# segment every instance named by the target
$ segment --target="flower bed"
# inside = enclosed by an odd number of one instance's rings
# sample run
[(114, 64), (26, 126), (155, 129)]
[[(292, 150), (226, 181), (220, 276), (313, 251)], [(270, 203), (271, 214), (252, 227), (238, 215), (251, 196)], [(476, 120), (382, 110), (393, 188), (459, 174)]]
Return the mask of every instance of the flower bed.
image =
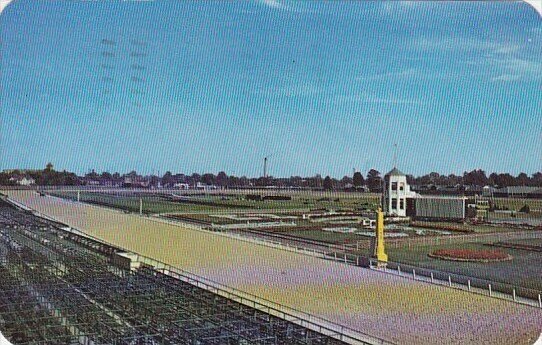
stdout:
[(467, 227), (463, 224), (457, 223), (459, 224), (448, 224), (450, 223), (443, 224), (439, 224), (427, 222), (422, 222), (412, 221), (411, 223), (410, 221), (410, 226), (414, 227), (432, 229), (448, 231), (464, 233), (472, 233), (475, 231), (472, 229)]
[(495, 262), (511, 260), (512, 256), (502, 251), (498, 250), (483, 250), (461, 249), (439, 249), (427, 255), (432, 258), (455, 261), (480, 262)]

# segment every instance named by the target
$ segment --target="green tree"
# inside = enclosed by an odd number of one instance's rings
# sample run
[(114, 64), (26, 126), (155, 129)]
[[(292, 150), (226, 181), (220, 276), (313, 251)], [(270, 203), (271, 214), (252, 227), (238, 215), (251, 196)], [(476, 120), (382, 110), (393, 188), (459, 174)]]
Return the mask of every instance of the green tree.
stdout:
[(324, 178), (323, 185), (324, 190), (332, 190), (333, 188), (333, 184), (331, 179), (330, 176), (327, 176)]
[(365, 181), (363, 175), (362, 176), (361, 172), (355, 172), (353, 175), (353, 185), (356, 187), (360, 187), (364, 185)]
[(372, 169), (368, 172), (367, 177), (367, 184), (370, 190), (373, 191), (377, 191), (381, 189), (382, 179), (379, 171), (375, 169)]

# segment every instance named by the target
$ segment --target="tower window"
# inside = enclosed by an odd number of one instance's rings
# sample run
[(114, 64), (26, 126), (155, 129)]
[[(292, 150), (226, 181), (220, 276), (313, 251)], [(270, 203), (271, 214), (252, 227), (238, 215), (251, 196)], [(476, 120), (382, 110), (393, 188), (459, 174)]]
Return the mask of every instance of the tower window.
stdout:
[(394, 191), (398, 190), (397, 189), (397, 184), (398, 186), (397, 182), (392, 182), (391, 185), (391, 189)]
[(400, 203), (399, 206), (401, 210), (404, 210), (405, 206), (405, 199), (400, 199)]
[(400, 183), (399, 185), (399, 189), (400, 191), (404, 191), (404, 183)]
[(397, 200), (396, 198), (392, 198), (391, 201), (391, 209), (392, 209), (396, 210), (397, 208)]

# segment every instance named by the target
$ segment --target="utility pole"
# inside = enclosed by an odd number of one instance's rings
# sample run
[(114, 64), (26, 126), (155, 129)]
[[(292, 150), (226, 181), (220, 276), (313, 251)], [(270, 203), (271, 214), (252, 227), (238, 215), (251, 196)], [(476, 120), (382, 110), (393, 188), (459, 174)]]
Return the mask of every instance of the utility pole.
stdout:
[(263, 175), (264, 178), (267, 178), (267, 163), (268, 157), (264, 157)]

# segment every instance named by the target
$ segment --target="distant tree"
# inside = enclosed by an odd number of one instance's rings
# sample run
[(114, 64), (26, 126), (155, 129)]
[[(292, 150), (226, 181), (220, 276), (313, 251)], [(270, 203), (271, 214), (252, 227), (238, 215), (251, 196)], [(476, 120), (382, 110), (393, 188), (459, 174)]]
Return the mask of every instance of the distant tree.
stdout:
[(497, 181), (499, 180), (499, 175), (496, 173), (494, 172), (490, 174), (488, 178), (489, 180), (489, 184), (493, 186), (498, 185)]
[(323, 181), (323, 186), (324, 190), (328, 190), (328, 191), (333, 189), (333, 183), (331, 178), (329, 177), (331, 176), (326, 176)]
[(535, 186), (542, 187), (542, 172), (537, 172), (533, 174), (531, 180), (533, 186)]
[(322, 186), (323, 179), (321, 175), (320, 174), (316, 174), (314, 177), (310, 177), (306, 178), (306, 179), (308, 183), (309, 187), (314, 188), (321, 188)]
[(111, 180), (112, 178), (112, 174), (106, 171), (102, 172), (102, 173), (100, 177), (103, 179), (107, 180)]
[(365, 181), (361, 172), (355, 172), (353, 175), (353, 185), (356, 187), (360, 187), (364, 185), (365, 183)]
[(461, 177), (454, 174), (449, 174), (447, 178), (447, 185), (451, 186), (455, 186), (460, 184), (461, 182)]
[(423, 185), (428, 185), (432, 183), (431, 178), (429, 174), (427, 174), (422, 176), (417, 179), (417, 183)]
[(490, 179), (492, 182), (492, 184), (496, 185), (499, 187), (503, 187), (514, 186), (516, 183), (515, 179), (511, 174), (507, 173), (503, 173), (499, 174), (494, 173), (490, 175)]
[(441, 177), (439, 173), (435, 172), (431, 172), (429, 175), (430, 182), (433, 184), (440, 185), (441, 179)]
[(162, 177), (162, 184), (165, 186), (171, 187), (172, 186), (175, 184), (175, 180), (171, 172), (170, 171), (166, 171), (166, 172)]
[(201, 176), (201, 181), (203, 184), (210, 185), (215, 185), (216, 183), (216, 178), (214, 174), (210, 173), (206, 173)]
[(53, 164), (50, 162), (49, 161), (46, 165), (45, 170), (48, 171), (53, 171)]
[(218, 186), (224, 187), (228, 186), (229, 181), (229, 177), (228, 176), (224, 171), (220, 171), (217, 175), (216, 178), (216, 182)]
[(367, 185), (371, 191), (377, 191), (381, 189), (382, 177), (381, 179), (380, 172), (374, 169), (372, 169), (368, 172), (367, 177)]
[(468, 185), (483, 186), (487, 185), (489, 182), (489, 180), (486, 175), (485, 171), (481, 170), (482, 169), (478, 169), (470, 172), (465, 172), (463, 176), (463, 179), (464, 185)]
[(10, 179), (12, 176), (11, 174), (0, 172), (0, 185), (5, 186), (16, 185), (16, 182), (14, 181), (10, 181)]
[(250, 180), (245, 176), (241, 176), (239, 179), (239, 185), (242, 186), (249, 186), (250, 184)]
[(531, 185), (530, 184), (531, 180), (527, 174), (523, 172), (519, 173), (516, 179), (516, 185), (525, 186)]
[(92, 179), (97, 179), (99, 176), (93, 168), (90, 172), (85, 175), (85, 177)]
[[(344, 176), (340, 181), (338, 185), (341, 189), (348, 188), (346, 187), (351, 187), (353, 184), (353, 178), (348, 176)], [(291, 180), (290, 182), (292, 182)]]
[(228, 187), (236, 187), (240, 186), (240, 178), (233, 175), (232, 175), (228, 177)]

